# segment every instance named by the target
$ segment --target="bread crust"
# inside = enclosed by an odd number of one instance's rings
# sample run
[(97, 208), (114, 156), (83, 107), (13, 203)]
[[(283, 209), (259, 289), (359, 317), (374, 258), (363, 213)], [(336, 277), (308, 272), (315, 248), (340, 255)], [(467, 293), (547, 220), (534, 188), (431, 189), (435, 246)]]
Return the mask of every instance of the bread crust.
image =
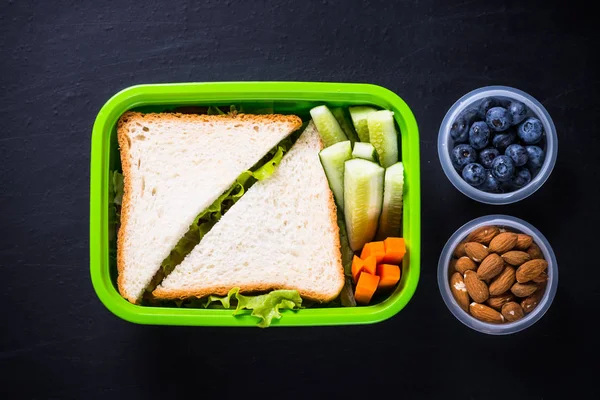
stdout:
[(121, 225), (117, 237), (117, 269), (118, 273), (117, 284), (120, 294), (130, 302), (135, 304), (139, 300), (135, 294), (127, 292), (124, 279), (125, 264), (123, 251), (125, 246), (126, 236), (125, 232), (129, 222), (130, 209), (132, 205), (132, 188), (130, 174), (132, 168), (130, 151), (131, 145), (131, 140), (128, 135), (129, 124), (150, 121), (181, 121), (201, 123), (232, 121), (239, 121), (243, 123), (263, 123), (290, 124), (290, 133), (300, 128), (302, 124), (301, 118), (294, 115), (266, 114), (262, 115), (242, 114), (209, 115), (199, 114), (165, 113), (151, 113), (145, 114), (138, 112), (127, 111), (120, 117), (117, 126), (117, 139), (119, 147), (123, 176), (124, 191), (121, 209)]

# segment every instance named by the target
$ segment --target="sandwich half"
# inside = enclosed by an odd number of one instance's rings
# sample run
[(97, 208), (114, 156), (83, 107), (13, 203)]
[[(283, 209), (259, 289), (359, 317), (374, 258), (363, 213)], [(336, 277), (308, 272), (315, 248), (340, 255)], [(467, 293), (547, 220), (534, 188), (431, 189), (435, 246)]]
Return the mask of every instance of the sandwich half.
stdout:
[(296, 116), (272, 115), (202, 115), (162, 113), (156, 114), (143, 114), (135, 112), (127, 112), (118, 121), (118, 141), (120, 147), (124, 181), (124, 191), (117, 247), (118, 287), (122, 296), (133, 303), (139, 302), (163, 261), (190, 227), (197, 215), (206, 209), (223, 193), (230, 188), (239, 175), (250, 168), (281, 141), (301, 126), (301, 120)]
[(283, 158), (277, 169), (270, 178), (255, 183), (248, 191), (220, 220), (203, 238), (193, 250), (153, 292), (154, 297), (161, 299), (181, 299), (211, 295), (224, 295), (234, 287), (239, 287), (241, 293), (264, 292), (279, 289), (297, 290), (302, 297), (321, 302), (331, 301), (338, 296), (344, 284), (344, 275), (341, 260), (339, 233), (333, 196), (319, 158), (323, 145), (319, 134), (311, 122), (288, 153)]

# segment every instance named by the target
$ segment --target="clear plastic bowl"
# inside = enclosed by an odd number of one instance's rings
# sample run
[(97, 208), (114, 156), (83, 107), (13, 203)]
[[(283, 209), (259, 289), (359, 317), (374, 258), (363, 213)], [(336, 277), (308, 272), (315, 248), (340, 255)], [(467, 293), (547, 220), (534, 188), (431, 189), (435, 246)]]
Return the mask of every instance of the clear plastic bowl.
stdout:
[[(449, 110), (445, 116), (441, 125), (438, 137), (438, 152), (441, 164), (445, 173), (453, 185), (460, 191), (467, 196), (482, 203), (499, 205), (517, 202), (531, 195), (543, 185), (550, 175), (556, 162), (558, 145), (558, 140), (555, 126), (549, 114), (540, 102), (525, 92), (514, 88), (503, 86), (488, 86), (471, 91), (459, 99)], [(453, 147), (453, 140), (450, 135), (450, 129), (453, 122), (464, 110), (477, 103), (487, 97), (495, 97), (518, 100), (525, 104), (530, 110), (528, 116), (536, 116), (542, 122), (545, 133), (545, 146), (546, 158), (540, 170), (528, 185), (518, 190), (507, 193), (489, 193), (478, 189), (466, 183), (453, 166), (450, 157), (450, 153)]]
[[(518, 218), (504, 215), (489, 215), (472, 220), (457, 230), (450, 238), (442, 250), (438, 266), (438, 284), (443, 299), (446, 305), (455, 317), (465, 325), (479, 332), (495, 335), (502, 335), (515, 333), (530, 327), (542, 317), (549, 308), (555, 296), (558, 282), (558, 268), (555, 255), (547, 239), (532, 225)], [(504, 226), (516, 232), (528, 234), (540, 248), (548, 264), (548, 281), (546, 290), (541, 300), (534, 310), (521, 319), (515, 322), (500, 324), (485, 323), (476, 319), (462, 309), (455, 300), (450, 288), (448, 271), (453, 252), (457, 245), (473, 230), (486, 225)]]

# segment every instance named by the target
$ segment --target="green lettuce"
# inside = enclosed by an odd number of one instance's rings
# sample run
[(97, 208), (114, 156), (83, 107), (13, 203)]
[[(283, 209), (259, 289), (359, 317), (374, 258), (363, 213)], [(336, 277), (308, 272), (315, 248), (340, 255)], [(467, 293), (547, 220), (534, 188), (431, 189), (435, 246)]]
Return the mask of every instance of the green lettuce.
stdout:
[(239, 293), (240, 288), (236, 287), (230, 290), (227, 295), (222, 297), (213, 295), (209, 296), (204, 307), (208, 307), (211, 303), (219, 301), (224, 308), (231, 308), (231, 300), (235, 297), (237, 301), (237, 305), (233, 314), (235, 315), (241, 310), (245, 309), (252, 310), (251, 315), (260, 319), (258, 326), (262, 328), (269, 327), (273, 319), (281, 319), (280, 309), (288, 309), (292, 310), (301, 308), (302, 303), (302, 299), (296, 290), (274, 290), (267, 294), (251, 296), (246, 296)]

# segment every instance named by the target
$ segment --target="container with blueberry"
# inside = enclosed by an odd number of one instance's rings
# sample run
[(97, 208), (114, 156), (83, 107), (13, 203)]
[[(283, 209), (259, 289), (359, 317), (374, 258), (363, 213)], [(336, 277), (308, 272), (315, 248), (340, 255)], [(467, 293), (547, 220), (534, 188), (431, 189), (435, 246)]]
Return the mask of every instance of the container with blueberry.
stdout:
[(499, 97), (487, 97), (472, 105), (460, 114), (451, 124), (450, 135), (453, 143), (450, 158), (454, 167), (466, 182), (475, 188), (491, 193), (505, 193), (514, 191), (526, 186), (539, 171), (545, 159), (545, 134), (542, 122), (527, 106), (518, 100)]

